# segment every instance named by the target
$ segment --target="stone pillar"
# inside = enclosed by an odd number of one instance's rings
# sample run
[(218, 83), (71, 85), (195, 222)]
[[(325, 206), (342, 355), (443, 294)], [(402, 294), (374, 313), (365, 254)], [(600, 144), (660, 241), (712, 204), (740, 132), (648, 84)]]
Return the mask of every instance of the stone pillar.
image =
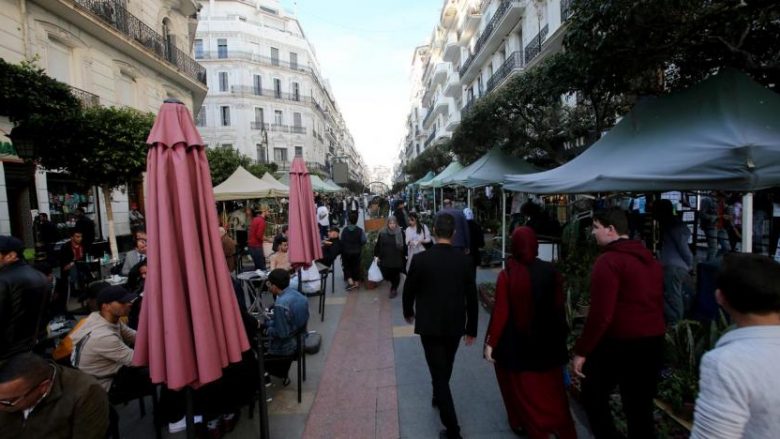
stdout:
[(0, 234), (5, 235), (11, 235), (11, 223), (10, 219), (6, 185), (4, 166), (2, 162), (0, 162)]

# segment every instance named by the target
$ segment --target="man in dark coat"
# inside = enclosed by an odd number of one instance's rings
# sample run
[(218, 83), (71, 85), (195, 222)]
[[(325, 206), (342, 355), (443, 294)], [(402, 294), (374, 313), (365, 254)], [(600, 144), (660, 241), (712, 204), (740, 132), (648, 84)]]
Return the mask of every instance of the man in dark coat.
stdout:
[(477, 334), (477, 294), (471, 259), (452, 244), (456, 224), (453, 216), (445, 213), (437, 216), (434, 225), (436, 244), (430, 249), (415, 256), (412, 261), (403, 291), (403, 309), (406, 322), (415, 324), (415, 333), (420, 335), (433, 386), (433, 405), (439, 407), (441, 421), (447, 429), (440, 432), (440, 438), (461, 438), (449, 382), (460, 339), (463, 335), (467, 346), (472, 345)]
[(461, 209), (454, 209), (452, 200), (448, 199), (444, 199), (442, 204), (444, 208), (436, 214), (438, 216), (446, 213), (452, 216), (455, 222), (454, 236), (451, 245), (454, 247), (459, 249), (467, 254), (470, 252), (471, 244), (469, 229), (468, 223)]
[(48, 285), (45, 275), (28, 265), (22, 258), (23, 244), (19, 239), (9, 236), (0, 236), (0, 362), (17, 353), (27, 352), (32, 350), (40, 333), (40, 328), (46, 323), (41, 320), (47, 303)]
[(85, 249), (89, 251), (95, 239), (95, 222), (87, 216), (86, 217), (85, 210), (80, 207), (76, 209), (76, 215), (77, 217), (75, 225), (75, 230), (79, 231), (82, 235), (83, 240), (82, 243)]

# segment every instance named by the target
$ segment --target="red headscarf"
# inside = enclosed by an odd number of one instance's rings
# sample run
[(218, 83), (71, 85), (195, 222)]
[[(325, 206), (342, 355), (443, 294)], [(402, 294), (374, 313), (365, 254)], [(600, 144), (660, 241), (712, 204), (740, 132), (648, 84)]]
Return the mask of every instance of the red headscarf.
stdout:
[(508, 298), (511, 318), (510, 319), (520, 331), (527, 330), (533, 315), (533, 294), (531, 290), (531, 281), (527, 266), (536, 259), (538, 252), (538, 241), (534, 231), (529, 227), (524, 226), (516, 228), (512, 235), (511, 244), (512, 256), (508, 260), (506, 266), (506, 272), (509, 282)]

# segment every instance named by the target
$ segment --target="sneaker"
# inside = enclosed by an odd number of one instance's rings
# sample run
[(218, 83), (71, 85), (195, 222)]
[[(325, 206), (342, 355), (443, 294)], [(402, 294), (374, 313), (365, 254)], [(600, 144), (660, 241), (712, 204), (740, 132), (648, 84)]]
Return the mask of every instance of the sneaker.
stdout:
[(282, 382), (282, 386), (285, 387), (289, 386), (291, 382), (290, 378), (289, 377), (285, 377)]
[(270, 375), (266, 372), (264, 376), (264, 381), (266, 389), (267, 388), (272, 386), (272, 383)]
[[(186, 430), (186, 416), (178, 421), (171, 423), (169, 423), (168, 427), (169, 433), (174, 434), (172, 433), (176, 433)], [(194, 424), (202, 423), (202, 416), (196, 415), (194, 418)]]

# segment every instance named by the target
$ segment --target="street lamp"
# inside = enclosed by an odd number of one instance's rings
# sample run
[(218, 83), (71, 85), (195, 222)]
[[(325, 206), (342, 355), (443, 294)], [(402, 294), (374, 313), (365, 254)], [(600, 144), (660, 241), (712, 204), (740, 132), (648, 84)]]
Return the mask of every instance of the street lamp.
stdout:
[(264, 149), (265, 156), (264, 158), (265, 162), (263, 163), (268, 164), (270, 164), (269, 152), (268, 141), (268, 133), (265, 128), (265, 126), (261, 127), (261, 137), (262, 139), (261, 144), (263, 145)]

